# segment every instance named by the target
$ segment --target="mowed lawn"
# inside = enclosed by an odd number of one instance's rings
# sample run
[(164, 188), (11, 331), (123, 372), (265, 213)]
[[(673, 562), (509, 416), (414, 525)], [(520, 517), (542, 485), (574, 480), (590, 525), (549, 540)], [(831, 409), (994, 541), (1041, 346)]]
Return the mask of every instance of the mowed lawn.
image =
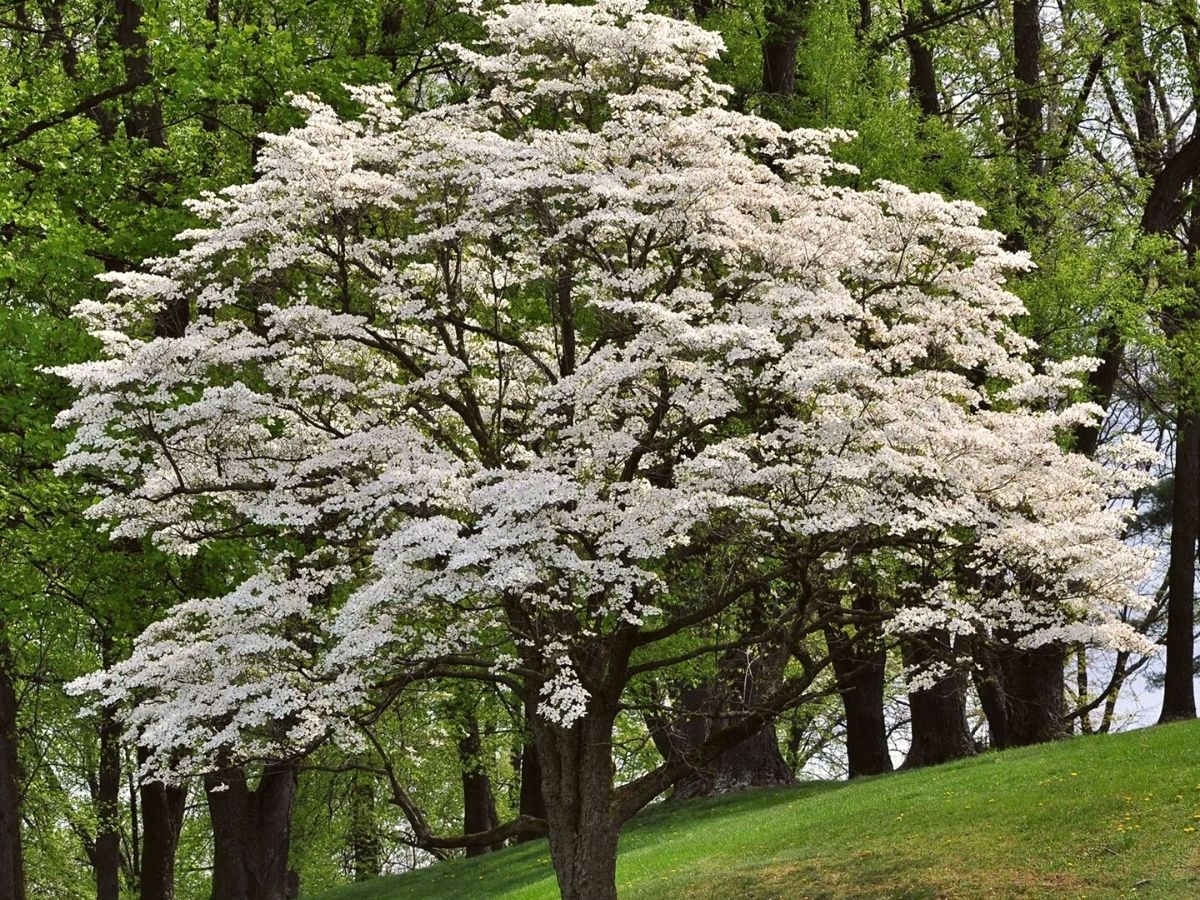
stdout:
[[(657, 805), (630, 823), (622, 838), (618, 877), (620, 897), (666, 900), (681, 898), (885, 898), (1138, 897), (1200, 898), (1200, 723), (1184, 723), (1111, 736), (1077, 738), (1052, 745), (983, 755), (969, 761), (849, 783), (808, 783), (787, 789), (755, 791), (724, 799)], [(456, 860), (410, 874), (360, 884), (324, 894), (319, 900), (462, 900), (466, 898), (557, 898), (545, 840), (470, 860)]]

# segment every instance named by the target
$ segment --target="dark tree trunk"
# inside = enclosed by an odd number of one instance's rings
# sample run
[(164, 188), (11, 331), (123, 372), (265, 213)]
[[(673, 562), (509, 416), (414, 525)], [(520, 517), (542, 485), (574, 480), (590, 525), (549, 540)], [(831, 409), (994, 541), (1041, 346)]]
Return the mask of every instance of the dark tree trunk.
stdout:
[(213, 828), (214, 858), (212, 900), (286, 900), (295, 895), (289, 880), (288, 861), (291, 819), (297, 791), (297, 775), (294, 767), (286, 764), (270, 764), (265, 767), (257, 789), (250, 791), (243, 769), (230, 769), (205, 777), (205, 787)]
[(858, 18), (855, 24), (856, 36), (861, 40), (865, 38), (871, 30), (873, 19), (872, 0), (859, 0), (858, 5)]
[(175, 862), (185, 809), (187, 790), (185, 785), (167, 785), (160, 781), (142, 783), (139, 789), (142, 825), (141, 878), (140, 900), (172, 900), (174, 893)]
[[(932, 48), (923, 34), (908, 34), (905, 39), (910, 64), (909, 87), (910, 96), (925, 117), (934, 118), (941, 116), (940, 95), (938, 89), (935, 65)], [(933, 10), (928, 0), (922, 0), (918, 12), (905, 14), (905, 25), (907, 29), (917, 28), (933, 15)]]
[(1010, 730), (1010, 719), (1003, 667), (998, 654), (986, 641), (977, 640), (974, 645), (974, 682), (988, 726), (990, 746), (997, 749), (1013, 746)]
[(1034, 649), (1014, 651), (1007, 657), (1005, 679), (1009, 717), (1009, 740), (1011, 746), (1025, 746), (1060, 739), (1068, 733), (1065, 717), (1064, 672), (1064, 648), (1060, 645), (1052, 644)]
[[(681, 712), (673, 720), (654, 723), (656, 743), (665, 758), (689, 759), (710, 736), (739, 720), (752, 709), (768, 684), (776, 680), (786, 661), (786, 655), (779, 651), (747, 659), (745, 652), (732, 652), (721, 661), (716, 682), (687, 689), (680, 696), (677, 708)], [(729, 748), (707, 762), (692, 766), (689, 772), (674, 783), (672, 799), (679, 800), (724, 793), (749, 788), (792, 784), (794, 777), (780, 749), (774, 721), (769, 721), (749, 737)]]
[(778, 35), (767, 39), (762, 44), (763, 64), (762, 80), (764, 93), (787, 97), (795, 94), (798, 44), (798, 38), (792, 35)]
[[(837, 624), (825, 627), (825, 635), (833, 666), (835, 680), (845, 713), (848, 774), (850, 778), (891, 772), (893, 768), (888, 742), (884, 709), (884, 691), (887, 654), (878, 625), (867, 621), (856, 622), (856, 634), (852, 639)], [(878, 604), (866, 594), (861, 594), (855, 599), (854, 610), (869, 614), (878, 611)]]
[(115, 716), (115, 710), (107, 707), (102, 713), (99, 729), (99, 765), (96, 796), (97, 830), (92, 859), (96, 880), (98, 900), (119, 900), (120, 844), (120, 823), (119, 800), (121, 788), (120, 739), (121, 730)]
[(1168, 572), (1168, 596), (1165, 682), (1160, 722), (1196, 718), (1194, 685), (1194, 623), (1196, 550), (1200, 529), (1200, 416), (1185, 409), (1178, 414), (1172, 499), (1170, 557)]
[(1034, 177), (1041, 176), (1044, 167), (1039, 146), (1043, 129), (1043, 103), (1040, 84), (1042, 39), (1040, 21), (1041, 0), (1014, 0), (1012, 25), (1014, 53), (1014, 75), (1017, 82), (1015, 142), (1017, 154)]
[(612, 730), (616, 710), (593, 698), (586, 714), (569, 728), (560, 728), (536, 718), (531, 723), (542, 766), (542, 782), (551, 855), (561, 896), (565, 900), (616, 900), (616, 866), (619, 826), (613, 804)]
[[(793, 783), (794, 777), (781, 752), (774, 723), (769, 723), (745, 740), (723, 752), (709, 762), (697, 767), (674, 784), (672, 800), (681, 800), (730, 792), (747, 788), (786, 785)], [(704, 735), (698, 735), (693, 746), (699, 745), (711, 733), (729, 725), (730, 721), (723, 717), (718, 719), (709, 719), (702, 724)]]
[[(542, 786), (542, 773), (537, 746), (530, 730), (536, 714), (536, 701), (531, 699), (524, 704), (524, 724), (526, 735), (521, 755), (521, 777), (519, 799), (519, 815), (539, 819), (546, 819), (546, 810)], [(524, 835), (516, 839), (521, 842), (535, 839), (532, 835)]]
[(1029, 650), (1007, 647), (993, 648), (982, 642), (976, 645), (975, 659), (977, 666), (975, 682), (989, 727), (991, 746), (997, 749), (1032, 745), (1059, 739), (1067, 735), (1069, 730), (1065, 715), (1064, 671), (1065, 650), (1061, 645), (1053, 644)]
[(762, 45), (762, 86), (764, 93), (781, 97), (792, 97), (796, 91), (797, 56), (808, 12), (809, 0), (773, 0), (765, 6), (766, 30)]
[[(911, 745), (902, 768), (909, 769), (938, 764), (973, 755), (975, 751), (966, 720), (966, 677), (960, 670), (952, 669), (949, 674), (927, 689), (909, 692)], [(931, 664), (937, 657), (936, 653), (924, 644), (914, 642), (905, 648), (906, 663), (911, 667)]]
[[(472, 715), (466, 720), (466, 734), (459, 742), (458, 747), (462, 769), (462, 780), (464, 811), (464, 834), (469, 835), (487, 831), (499, 825), (490, 778), (480, 759), (481, 745), (478, 723)], [(502, 843), (488, 846), (467, 847), (466, 856), (477, 856), (502, 848)]]
[[(1090, 693), (1088, 663), (1085, 645), (1078, 645), (1075, 649), (1074, 654), (1076, 669), (1076, 692), (1080, 707), (1084, 707), (1089, 703)], [(1084, 708), (1079, 717), (1079, 727), (1082, 734), (1093, 734), (1093, 729), (1090, 712)]]
[(0, 898), (24, 900), (25, 894), (20, 807), (21, 785), (18, 751), (17, 713), (17, 698), (13, 675), (11, 652), (6, 640), (0, 637)]
[[(141, 86), (149, 86), (152, 81), (151, 63), (146, 36), (141, 31), (144, 9), (141, 0), (116, 0), (116, 14), (117, 42), (122, 52), (124, 68), (127, 82)], [(155, 99), (139, 98), (135, 93), (130, 102), (125, 124), (127, 137), (144, 140), (151, 146), (161, 148), (167, 147), (161, 104)]]

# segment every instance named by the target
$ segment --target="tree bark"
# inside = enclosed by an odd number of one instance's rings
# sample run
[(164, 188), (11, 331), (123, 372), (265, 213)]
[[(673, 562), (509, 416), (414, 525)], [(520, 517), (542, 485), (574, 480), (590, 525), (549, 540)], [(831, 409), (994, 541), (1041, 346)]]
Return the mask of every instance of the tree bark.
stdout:
[(991, 746), (998, 749), (1031, 745), (1059, 739), (1067, 735), (1069, 730), (1065, 716), (1064, 648), (1056, 643), (1028, 650), (1009, 647), (991, 648), (985, 643), (976, 644), (975, 660), (977, 667), (975, 682), (989, 727)]
[[(776, 680), (787, 658), (782, 651), (748, 658), (746, 651), (733, 651), (720, 662), (716, 682), (683, 690), (678, 704), (679, 714), (673, 720), (660, 722), (654, 730), (656, 742), (665, 759), (674, 758), (688, 760), (696, 757), (698, 748), (713, 734), (722, 730), (755, 708), (766, 686)], [(672, 800), (679, 800), (725, 793), (752, 787), (787, 785), (794, 781), (793, 774), (780, 749), (774, 720), (770, 720), (748, 737), (706, 762), (698, 762), (673, 784)]]
[[(464, 807), (464, 834), (469, 835), (487, 831), (499, 825), (490, 778), (480, 759), (481, 745), (478, 723), (474, 716), (467, 716), (466, 734), (459, 742), (458, 747), (462, 769), (462, 783)], [(475, 856), (501, 849), (502, 843), (490, 845), (466, 848), (466, 856)]]
[(537, 717), (531, 723), (542, 766), (542, 786), (546, 807), (550, 851), (561, 896), (565, 900), (616, 900), (616, 864), (619, 830), (613, 799), (612, 731), (616, 709), (594, 697), (585, 715), (567, 728), (558, 727)]
[(1194, 628), (1196, 542), (1200, 534), (1200, 415), (1190, 411), (1181, 399), (1182, 410), (1178, 413), (1172, 502), (1170, 556), (1168, 571), (1168, 596), (1165, 680), (1160, 722), (1196, 718), (1194, 684)]
[[(532, 736), (532, 724), (536, 715), (536, 699), (532, 697), (525, 700), (523, 715), (526, 734), (521, 753), (519, 805), (518, 815), (544, 820), (547, 816), (542, 786), (542, 772), (537, 745)], [(518, 843), (536, 839), (531, 835), (523, 835), (517, 838)]]
[[(121, 49), (126, 79), (129, 84), (145, 87), (152, 83), (151, 63), (147, 38), (141, 31), (144, 9), (141, 0), (116, 0), (116, 23), (117, 43)], [(129, 138), (145, 140), (151, 147), (166, 148), (166, 137), (161, 105), (157, 99), (146, 100), (135, 96), (130, 101), (125, 123), (126, 134)]]
[[(852, 639), (836, 623), (826, 626), (825, 635), (833, 667), (835, 680), (845, 713), (848, 774), (850, 778), (891, 772), (893, 768), (888, 742), (884, 709), (884, 691), (887, 654), (878, 625), (865, 621), (856, 623), (856, 634)], [(854, 599), (854, 610), (864, 613), (878, 612), (878, 602), (863, 592)]]
[[(909, 91), (912, 99), (926, 118), (938, 118), (942, 113), (932, 48), (923, 34), (906, 34), (905, 40), (910, 62)], [(904, 20), (906, 29), (914, 28), (933, 16), (933, 10), (928, 0), (921, 0), (918, 13), (905, 12)]]
[[(909, 769), (938, 764), (973, 755), (975, 750), (968, 728), (965, 709), (966, 677), (960, 670), (954, 669), (928, 689), (910, 692), (911, 745), (902, 768)], [(905, 648), (906, 664), (911, 667), (927, 665), (936, 659), (935, 651), (923, 643), (913, 642)]]
[(21, 779), (19, 766), (17, 720), (18, 707), (13, 672), (11, 651), (6, 639), (0, 635), (0, 899), (25, 900), (25, 891), (20, 807), (21, 803)]
[(1009, 735), (1011, 746), (1025, 746), (1060, 739), (1068, 733), (1065, 717), (1064, 666), (1065, 649), (1060, 645), (1052, 644), (1029, 650), (1013, 650), (1006, 662), (1006, 684), (1009, 709)]
[(290, 764), (275, 763), (266, 765), (256, 790), (249, 790), (245, 770), (229, 769), (205, 777), (205, 787), (213, 828), (214, 858), (212, 900), (287, 900), (295, 894), (290, 890), (288, 864), (291, 819), (297, 791), (297, 773)]
[(99, 763), (96, 800), (97, 830), (92, 861), (96, 879), (98, 900), (119, 900), (120, 844), (120, 821), (119, 799), (121, 787), (120, 742), (120, 727), (116, 720), (115, 709), (107, 708), (102, 713), (99, 728)]
[(1032, 175), (1036, 177), (1042, 174), (1044, 166), (1039, 147), (1044, 125), (1044, 107), (1040, 86), (1042, 38), (1040, 18), (1041, 0), (1013, 0), (1012, 28), (1014, 53), (1014, 75), (1018, 85), (1016, 103), (1015, 144), (1018, 156)]
[(796, 91), (797, 55), (808, 10), (808, 0), (774, 0), (765, 6), (766, 31), (762, 44), (762, 86), (764, 93), (781, 97), (792, 97)]
[[(709, 762), (695, 767), (690, 773), (675, 783), (671, 799), (680, 800), (726, 793), (751, 787), (761, 787), (793, 784), (794, 777), (780, 750), (774, 722), (770, 722), (748, 738), (724, 751)], [(729, 723), (726, 718), (706, 722), (705, 735), (695, 742), (697, 746), (712, 732), (719, 730)]]
[(765, 39), (762, 46), (763, 64), (762, 76), (763, 88), (766, 93), (786, 97), (793, 96), (795, 92), (798, 45), (798, 40), (795, 36), (785, 35), (779, 35)]
[(168, 785), (160, 781), (144, 782), (139, 789), (142, 825), (141, 877), (140, 894), (141, 900), (173, 900), (176, 856), (185, 810), (187, 788), (184, 784)]

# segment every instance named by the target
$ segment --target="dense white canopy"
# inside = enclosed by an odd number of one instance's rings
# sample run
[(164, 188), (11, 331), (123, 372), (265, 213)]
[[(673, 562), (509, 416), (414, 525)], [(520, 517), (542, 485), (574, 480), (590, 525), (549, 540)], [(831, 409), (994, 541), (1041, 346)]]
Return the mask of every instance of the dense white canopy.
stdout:
[[(923, 566), (935, 579), (905, 586), (893, 631), (1006, 632), (1030, 647), (1051, 640), (1142, 646), (1111, 612), (1132, 601), (1144, 559), (1123, 543), (1120, 499), (1138, 475), (1134, 460), (1092, 461), (1062, 448), (1063, 436), (1101, 411), (1067, 401), (1086, 362), (1034, 372), (1013, 321), (1023, 310), (1003, 278), (1028, 264), (980, 225), (980, 209), (884, 183), (865, 188), (828, 153), (842, 133), (792, 131), (729, 109), (707, 70), (721, 39), (688, 23), (646, 13), (642, 0), (605, 0), (589, 6), (518, 2), (486, 16), (486, 40), (458, 51), (473, 79), (470, 97), (426, 113), (406, 114), (384, 88), (355, 90), (362, 114), (345, 119), (314, 98), (297, 98), (308, 124), (267, 140), (257, 180), (196, 202), (206, 226), (181, 235), (185, 248), (139, 273), (113, 275), (110, 299), (77, 309), (104, 345), (103, 360), (61, 369), (81, 393), (61, 422), (77, 431), (64, 471), (101, 475), (95, 514), (118, 536), (147, 536), (179, 554), (233, 536), (256, 548), (259, 566), (230, 565), (231, 591), (182, 605), (145, 633), (131, 659), (84, 682), (109, 701), (138, 698), (129, 718), (159, 768), (193, 769), (221, 756), (270, 756), (320, 739), (379, 682), (438, 659), (541, 674), (542, 716), (566, 727), (586, 710), (591, 692), (583, 664), (614, 633), (705, 620), (706, 603), (747, 572), (833, 577), (850, 556), (901, 572)], [(154, 310), (183, 299), (195, 310), (184, 337), (150, 337)], [(677, 588), (675, 573), (708, 559), (712, 594)]]

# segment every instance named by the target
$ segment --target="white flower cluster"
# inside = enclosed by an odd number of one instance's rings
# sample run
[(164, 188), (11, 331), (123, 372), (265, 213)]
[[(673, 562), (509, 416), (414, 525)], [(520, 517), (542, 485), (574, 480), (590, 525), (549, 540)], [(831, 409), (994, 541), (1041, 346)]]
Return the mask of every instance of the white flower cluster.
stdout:
[[(348, 122), (313, 98), (297, 98), (308, 124), (267, 141), (257, 180), (194, 204), (210, 224), (182, 235), (187, 247), (144, 272), (113, 275), (110, 300), (77, 310), (104, 344), (105, 359), (60, 370), (81, 393), (61, 422), (76, 432), (63, 472), (102, 473), (95, 513), (118, 535), (148, 535), (176, 553), (241, 534), (266, 557), (301, 546), (219, 598), (184, 604), (143, 636), (131, 661), (86, 682), (109, 702), (135, 702), (129, 721), (167, 769), (226, 754), (282, 752), (324, 734), (383, 677), (438, 658), (520, 659), (543, 672), (540, 713), (565, 728), (587, 710), (584, 665), (607, 635), (652, 627), (696, 597), (675, 592), (676, 559), (741, 536), (761, 555), (817, 547), (814, 563), (867, 541), (893, 548), (935, 546), (971, 573), (906, 603), (894, 630), (1016, 628), (1030, 646), (1044, 639), (1132, 644), (1110, 613), (1130, 601), (1143, 560), (1121, 542), (1122, 514), (1110, 501), (1127, 489), (1128, 461), (1110, 468), (1062, 450), (1062, 433), (1099, 412), (1061, 400), (1083, 362), (1033, 373), (1011, 321), (1022, 305), (1004, 286), (1005, 273), (1028, 265), (979, 225), (980, 209), (884, 183), (864, 191), (841, 187), (828, 148), (844, 134), (792, 131), (728, 109), (706, 69), (721, 41), (691, 24), (647, 13), (641, 0), (603, 0), (592, 5), (520, 2), (489, 14), (483, 43), (458, 53), (480, 88), (473, 100), (408, 117), (383, 87), (356, 91), (365, 114)], [(154, 310), (184, 298), (195, 314), (183, 338), (150, 337)]]

